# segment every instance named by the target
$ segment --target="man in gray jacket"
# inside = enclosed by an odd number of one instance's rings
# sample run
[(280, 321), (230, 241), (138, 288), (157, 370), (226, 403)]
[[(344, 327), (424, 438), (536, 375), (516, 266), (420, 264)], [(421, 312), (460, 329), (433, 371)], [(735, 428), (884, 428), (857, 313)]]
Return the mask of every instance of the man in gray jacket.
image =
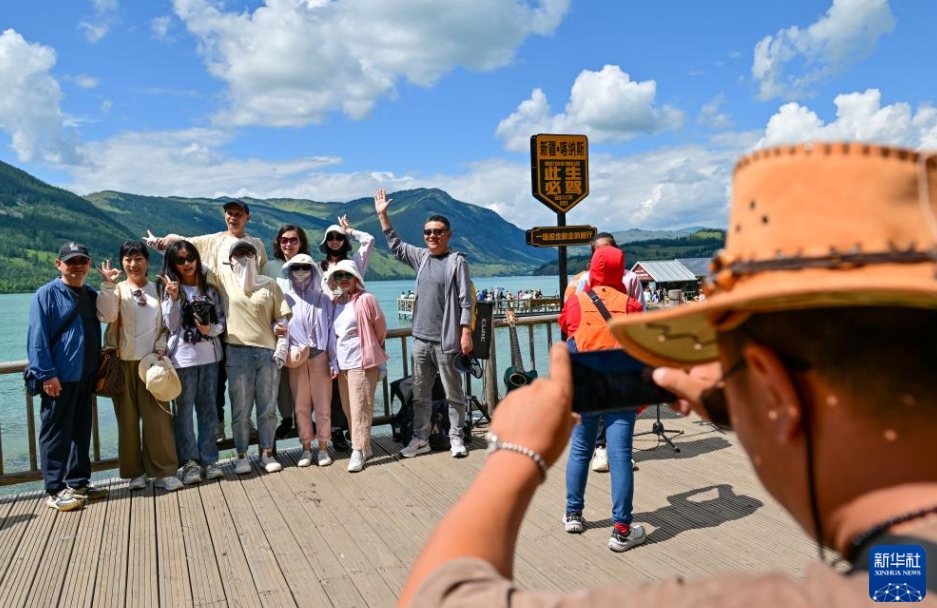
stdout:
[(461, 378), (451, 363), (456, 353), (469, 354), (473, 349), (471, 325), (474, 302), (471, 288), (469, 267), (464, 254), (450, 249), (451, 229), (449, 219), (439, 215), (430, 216), (424, 224), (424, 240), (427, 247), (417, 247), (404, 242), (392, 227), (387, 212), (391, 201), (382, 188), (375, 196), (375, 208), (390, 249), (397, 258), (417, 271), (412, 323), (414, 371), (413, 436), (409, 444), (399, 452), (402, 457), (409, 458), (430, 451), (429, 436), (431, 429), (431, 395), (436, 373), (440, 374), (449, 405), (451, 455), (457, 459), (468, 455), (461, 436), (466, 410)]

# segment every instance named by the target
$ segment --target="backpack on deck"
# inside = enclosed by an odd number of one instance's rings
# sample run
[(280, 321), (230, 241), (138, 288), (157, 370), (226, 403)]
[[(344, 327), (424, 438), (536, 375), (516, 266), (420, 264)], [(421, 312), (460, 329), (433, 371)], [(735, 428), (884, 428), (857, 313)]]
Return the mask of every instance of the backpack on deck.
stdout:
[[(398, 399), (402, 405), (391, 421), (392, 435), (394, 441), (405, 446), (409, 443), (413, 435), (413, 379), (411, 375), (394, 381), (390, 383), (391, 399)], [(448, 435), (450, 428), (448, 402), (445, 397), (445, 391), (440, 376), (436, 374), (431, 396), (431, 412), (430, 417), (431, 429), (429, 440), (431, 450), (436, 451), (449, 450), (451, 447)], [(467, 445), (471, 440), (471, 422), (467, 415), (463, 433), (464, 440)]]

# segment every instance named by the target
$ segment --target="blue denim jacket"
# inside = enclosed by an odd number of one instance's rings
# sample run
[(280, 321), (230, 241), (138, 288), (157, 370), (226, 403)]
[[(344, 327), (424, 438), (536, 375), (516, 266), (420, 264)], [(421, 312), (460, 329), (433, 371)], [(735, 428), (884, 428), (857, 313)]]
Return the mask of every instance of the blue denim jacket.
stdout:
[[(100, 348), (101, 340), (101, 332), (100, 325), (95, 325), (95, 336), (84, 336), (84, 324), (77, 317), (50, 348), (50, 340), (68, 318), (76, 305), (73, 295), (59, 277), (38, 289), (30, 305), (27, 340), (28, 372), (40, 381), (57, 377), (60, 382), (74, 382), (80, 379), (84, 365), (85, 339), (92, 339)], [(85, 284), (83, 296), (90, 298), (92, 307), (96, 305), (97, 292), (91, 287)]]

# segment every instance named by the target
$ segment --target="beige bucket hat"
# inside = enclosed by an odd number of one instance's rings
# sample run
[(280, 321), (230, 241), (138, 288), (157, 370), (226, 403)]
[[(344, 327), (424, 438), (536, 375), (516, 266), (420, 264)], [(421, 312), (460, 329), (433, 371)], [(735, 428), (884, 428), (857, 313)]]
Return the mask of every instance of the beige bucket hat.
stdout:
[(712, 258), (711, 272), (704, 285), (705, 301), (661, 311), (615, 318), (609, 326), (626, 351), (649, 364), (688, 367), (717, 359), (716, 330), (736, 327), (754, 313), (822, 307), (893, 306), (937, 308), (937, 154), (861, 143), (820, 143), (765, 149), (742, 158), (735, 167), (730, 216), (725, 249)]
[(147, 389), (159, 402), (170, 402), (181, 394), (181, 382), (171, 362), (168, 357), (159, 358), (154, 352), (141, 359), (138, 368), (139, 376), (145, 383)]

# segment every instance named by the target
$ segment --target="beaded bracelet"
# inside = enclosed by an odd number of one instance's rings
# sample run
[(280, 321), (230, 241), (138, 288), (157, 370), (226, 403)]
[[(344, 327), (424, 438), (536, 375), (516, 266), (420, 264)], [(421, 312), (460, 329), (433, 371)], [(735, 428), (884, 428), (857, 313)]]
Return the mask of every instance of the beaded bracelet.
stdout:
[(527, 447), (512, 443), (500, 441), (494, 433), (489, 431), (485, 437), (488, 444), (485, 452), (490, 455), (499, 449), (503, 449), (516, 452), (527, 456), (533, 460), (538, 466), (542, 476), (542, 481), (546, 480), (548, 468), (545, 461), (539, 454)]

